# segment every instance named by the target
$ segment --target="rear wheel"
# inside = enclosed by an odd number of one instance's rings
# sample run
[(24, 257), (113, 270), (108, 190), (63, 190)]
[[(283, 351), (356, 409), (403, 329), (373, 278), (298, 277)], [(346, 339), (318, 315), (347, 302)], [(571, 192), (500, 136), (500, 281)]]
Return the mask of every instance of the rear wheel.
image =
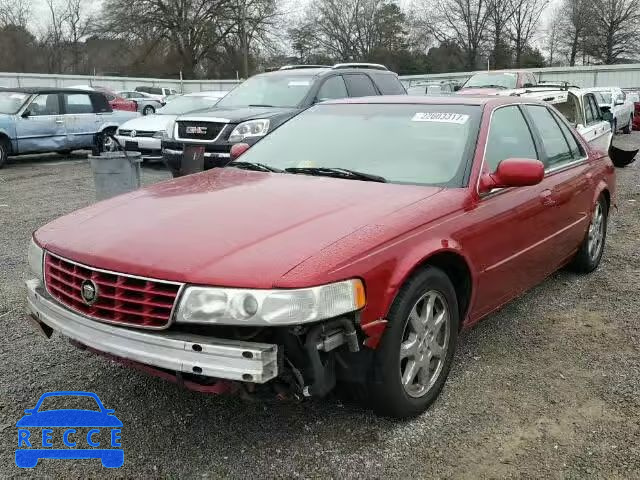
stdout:
[(443, 387), (451, 366), (458, 334), (459, 316), (455, 291), (451, 282), (445, 273), (434, 267), (428, 267), (417, 274), (403, 286), (389, 313), (389, 323), (379, 347), (376, 351), (368, 389), (370, 400), (377, 414), (398, 418), (409, 418), (423, 413), (436, 398)]
[(600, 195), (592, 213), (591, 220), (587, 233), (575, 257), (570, 265), (571, 270), (583, 273), (589, 273), (597, 268), (601, 260), (604, 250), (607, 230), (608, 210), (608, 205), (604, 196)]
[(0, 168), (2, 168), (6, 162), (11, 151), (11, 145), (9, 141), (5, 138), (0, 138)]
[(148, 105), (144, 107), (143, 110), (142, 114), (146, 116), (146, 115), (150, 115), (155, 113), (155, 109), (153, 106), (149, 105)]

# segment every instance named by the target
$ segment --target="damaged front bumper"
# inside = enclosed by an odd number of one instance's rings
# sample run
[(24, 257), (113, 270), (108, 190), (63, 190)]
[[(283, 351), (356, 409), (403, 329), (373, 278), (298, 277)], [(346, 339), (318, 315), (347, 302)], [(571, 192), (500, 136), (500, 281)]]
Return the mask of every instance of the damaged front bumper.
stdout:
[(40, 327), (42, 333), (49, 334), (52, 329), (73, 340), (92, 349), (125, 359), (162, 369), (223, 379), (262, 384), (273, 379), (279, 375), (278, 345), (207, 337), (199, 335), (168, 331), (156, 332), (141, 331), (111, 325), (88, 319), (63, 307), (50, 298), (39, 279), (34, 279), (26, 282), (28, 293), (28, 307), (36, 327)]

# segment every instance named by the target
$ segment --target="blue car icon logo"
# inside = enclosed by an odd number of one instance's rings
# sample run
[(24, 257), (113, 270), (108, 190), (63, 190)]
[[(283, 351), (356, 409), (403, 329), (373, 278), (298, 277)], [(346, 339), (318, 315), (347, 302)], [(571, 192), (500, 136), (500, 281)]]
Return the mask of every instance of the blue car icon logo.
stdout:
[[(123, 424), (114, 414), (114, 410), (106, 409), (99, 398), (95, 393), (78, 391), (47, 392), (41, 396), (34, 408), (25, 410), (25, 415), (15, 424), (18, 428), (18, 447), (15, 452), (15, 463), (20, 468), (34, 468), (40, 459), (100, 459), (105, 468), (120, 468), (124, 462), (124, 451), (121, 445), (121, 428)], [(64, 408), (51, 409), (46, 407), (54, 400), (65, 402), (70, 399), (87, 402), (92, 409)], [(68, 397), (62, 399), (56, 397)]]

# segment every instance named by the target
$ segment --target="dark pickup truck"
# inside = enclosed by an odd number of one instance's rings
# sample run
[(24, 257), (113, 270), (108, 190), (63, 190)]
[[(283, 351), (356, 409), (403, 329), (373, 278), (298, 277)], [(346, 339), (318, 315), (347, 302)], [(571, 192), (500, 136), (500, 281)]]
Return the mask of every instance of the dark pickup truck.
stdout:
[(290, 65), (277, 70), (253, 76), (229, 93), (212, 109), (179, 117), (174, 126), (162, 143), (164, 161), (175, 175), (179, 175), (184, 155), (204, 156), (204, 169), (226, 165), (230, 160), (230, 151), (233, 144), (242, 143), (252, 145), (300, 112), (318, 102), (342, 98), (384, 95), (403, 95), (407, 92), (396, 74), (381, 65), (375, 64), (348, 63), (331, 66)]

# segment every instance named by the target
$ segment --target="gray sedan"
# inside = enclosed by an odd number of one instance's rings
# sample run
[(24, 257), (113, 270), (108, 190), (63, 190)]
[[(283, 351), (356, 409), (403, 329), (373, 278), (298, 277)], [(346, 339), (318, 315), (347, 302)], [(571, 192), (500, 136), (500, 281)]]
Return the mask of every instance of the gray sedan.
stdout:
[(131, 91), (121, 91), (117, 93), (124, 98), (135, 101), (138, 106), (138, 111), (143, 115), (147, 115), (154, 114), (156, 110), (164, 106), (164, 103), (152, 96), (143, 92)]

